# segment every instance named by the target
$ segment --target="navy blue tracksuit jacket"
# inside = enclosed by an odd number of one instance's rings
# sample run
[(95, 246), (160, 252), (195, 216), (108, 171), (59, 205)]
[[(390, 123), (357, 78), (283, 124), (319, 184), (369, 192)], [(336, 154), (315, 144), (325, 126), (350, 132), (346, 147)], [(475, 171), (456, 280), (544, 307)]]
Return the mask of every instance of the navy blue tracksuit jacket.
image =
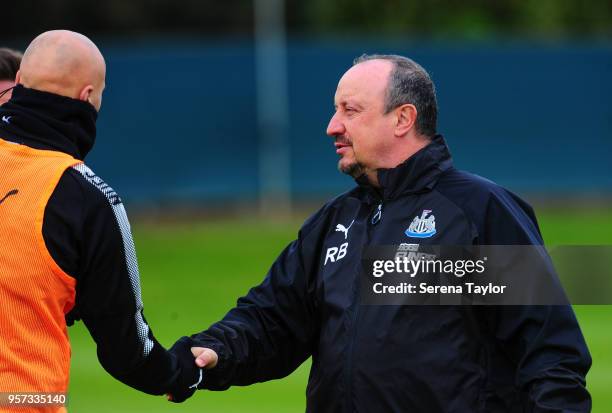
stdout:
[[(216, 350), (220, 357), (218, 366), (206, 373), (203, 388), (215, 390), (285, 377), (312, 355), (312, 366), (306, 392), (308, 412), (588, 412), (592, 406), (590, 396), (585, 387), (585, 377), (591, 364), (591, 358), (573, 311), (569, 306), (381, 306), (359, 304), (359, 276), (362, 250), (367, 246), (408, 243), (464, 245), (530, 245), (543, 243), (532, 208), (514, 194), (483, 178), (454, 169), (445, 140), (439, 134), (425, 147), (396, 168), (379, 171), (380, 189), (376, 190), (360, 180), (358, 186), (330, 201), (304, 223), (296, 239), (280, 255), (261, 284), (251, 289), (223, 319), (192, 338), (195, 344)], [(425, 210), (436, 217), (436, 234), (428, 238), (410, 240), (405, 232), (414, 217)]]

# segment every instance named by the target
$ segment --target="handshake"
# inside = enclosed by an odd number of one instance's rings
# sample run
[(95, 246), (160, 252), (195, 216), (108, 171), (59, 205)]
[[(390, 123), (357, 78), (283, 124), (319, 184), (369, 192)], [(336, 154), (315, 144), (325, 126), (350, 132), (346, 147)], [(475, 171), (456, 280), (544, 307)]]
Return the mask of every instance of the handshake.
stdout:
[(181, 337), (168, 351), (173, 357), (177, 366), (177, 373), (173, 382), (174, 383), (167, 394), (168, 400), (175, 403), (181, 403), (193, 395), (197, 389), (201, 389), (203, 377), (203, 370), (213, 369), (217, 364), (218, 360), (218, 355), (214, 350), (206, 348), (194, 346), (193, 340), (188, 337)]

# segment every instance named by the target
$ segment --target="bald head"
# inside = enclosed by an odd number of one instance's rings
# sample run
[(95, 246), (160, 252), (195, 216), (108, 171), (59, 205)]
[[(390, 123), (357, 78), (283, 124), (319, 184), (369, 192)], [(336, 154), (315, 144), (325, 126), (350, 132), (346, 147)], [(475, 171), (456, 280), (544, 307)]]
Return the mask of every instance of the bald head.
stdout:
[(89, 102), (98, 110), (101, 104), (102, 94), (105, 84), (106, 68), (104, 58), (94, 43), (84, 35), (75, 32), (64, 30), (53, 30), (41, 34), (32, 41), (24, 53), (16, 81), (27, 87)]
[(379, 111), (384, 112), (384, 101), (390, 74), (393, 68), (392, 62), (380, 59), (376, 59), (363, 62), (353, 66), (340, 79), (337, 92), (349, 96), (358, 96), (372, 101), (374, 105), (379, 106)]

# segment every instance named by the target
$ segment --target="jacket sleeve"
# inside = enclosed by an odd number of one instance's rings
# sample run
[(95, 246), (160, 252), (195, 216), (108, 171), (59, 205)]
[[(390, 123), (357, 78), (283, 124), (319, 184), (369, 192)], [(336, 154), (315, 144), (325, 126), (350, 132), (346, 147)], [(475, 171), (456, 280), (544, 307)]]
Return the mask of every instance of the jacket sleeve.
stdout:
[(202, 388), (213, 390), (223, 390), (232, 385), (244, 385), (284, 377), (293, 371), (311, 355), (316, 330), (313, 294), (304, 260), (309, 260), (303, 247), (304, 228), (296, 240), (284, 250), (273, 264), (263, 282), (250, 290), (246, 296), (239, 299), (235, 308), (229, 311), (223, 319), (201, 333), (193, 335), (194, 345), (211, 348), (220, 356), (218, 366), (206, 372)]
[[(502, 306), (488, 308), (486, 312), (489, 326), (497, 342), (516, 367), (515, 383), (521, 390), (525, 411), (534, 412), (586, 412), (591, 410), (591, 399), (586, 387), (586, 376), (591, 364), (591, 357), (574, 313), (570, 305)], [(523, 201), (507, 192), (491, 198), (487, 209), (485, 226), (480, 243), (488, 245), (543, 245), (533, 210)], [(553, 268), (551, 276), (556, 277)]]
[(122, 202), (114, 191), (84, 165), (79, 165), (65, 172), (48, 202), (43, 221), (43, 236), (51, 256), (66, 273), (76, 278), (76, 305), (66, 318), (69, 325), (79, 318), (83, 320), (97, 346), (98, 359), (105, 370), (118, 380), (141, 391), (152, 394), (172, 393), (184, 380), (194, 384), (197, 371), (191, 366), (186, 366), (157, 342), (144, 316), (137, 260), (129, 224)]

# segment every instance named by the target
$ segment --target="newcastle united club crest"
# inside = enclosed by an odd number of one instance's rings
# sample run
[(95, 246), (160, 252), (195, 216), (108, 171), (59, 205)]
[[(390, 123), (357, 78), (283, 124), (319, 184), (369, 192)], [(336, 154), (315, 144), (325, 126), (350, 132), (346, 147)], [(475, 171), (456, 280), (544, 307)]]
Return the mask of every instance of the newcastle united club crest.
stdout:
[(421, 217), (415, 216), (409, 227), (405, 230), (405, 234), (409, 237), (416, 238), (428, 238), (436, 234), (435, 215), (428, 215), (433, 211), (429, 210), (423, 210)]

